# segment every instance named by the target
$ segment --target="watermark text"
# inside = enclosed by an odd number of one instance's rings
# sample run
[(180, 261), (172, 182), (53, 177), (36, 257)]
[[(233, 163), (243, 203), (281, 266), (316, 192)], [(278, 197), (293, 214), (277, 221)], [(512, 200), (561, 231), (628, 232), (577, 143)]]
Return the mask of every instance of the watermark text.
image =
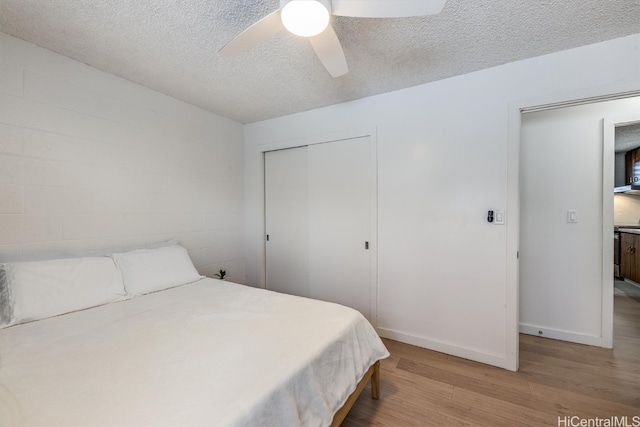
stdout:
[(640, 415), (635, 416), (614, 416), (603, 418), (599, 417), (587, 418), (576, 416), (558, 416), (558, 427), (640, 427)]

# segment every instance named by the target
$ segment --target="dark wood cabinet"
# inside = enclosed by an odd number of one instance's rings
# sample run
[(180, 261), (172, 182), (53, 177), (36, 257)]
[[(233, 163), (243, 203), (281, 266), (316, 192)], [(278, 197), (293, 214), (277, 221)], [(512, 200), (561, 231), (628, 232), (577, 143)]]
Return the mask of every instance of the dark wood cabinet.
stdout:
[(622, 232), (620, 235), (620, 275), (624, 278), (640, 283), (640, 235)]
[(626, 185), (640, 185), (640, 148), (638, 148), (633, 150), (629, 151), (625, 154), (625, 179)]

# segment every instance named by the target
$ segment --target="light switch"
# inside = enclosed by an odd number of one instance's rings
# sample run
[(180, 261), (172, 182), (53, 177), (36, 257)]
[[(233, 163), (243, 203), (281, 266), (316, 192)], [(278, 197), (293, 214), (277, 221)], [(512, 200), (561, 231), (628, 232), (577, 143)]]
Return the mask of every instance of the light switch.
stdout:
[(497, 225), (504, 225), (505, 223), (505, 216), (504, 211), (495, 211), (495, 219), (494, 223)]
[(570, 223), (577, 223), (578, 221), (578, 212), (575, 210), (568, 210), (567, 213), (567, 222)]

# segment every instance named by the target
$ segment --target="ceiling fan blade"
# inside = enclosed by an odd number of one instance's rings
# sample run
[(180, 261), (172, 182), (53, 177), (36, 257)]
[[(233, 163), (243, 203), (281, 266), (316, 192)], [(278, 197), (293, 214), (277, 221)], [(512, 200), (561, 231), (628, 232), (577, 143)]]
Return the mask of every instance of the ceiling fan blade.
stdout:
[(369, 0), (332, 0), (332, 15), (355, 17), (376, 18), (409, 17), (437, 14), (441, 12), (447, 0), (377, 0), (373, 1)]
[(226, 56), (237, 56), (251, 49), (255, 46), (271, 37), (284, 28), (281, 18), (280, 10), (276, 10), (255, 23), (241, 33), (220, 49), (220, 53)]
[(323, 32), (315, 36), (309, 38), (310, 42), (318, 57), (332, 77), (338, 77), (348, 73), (348, 68), (345, 56), (340, 42), (332, 26), (330, 25)]

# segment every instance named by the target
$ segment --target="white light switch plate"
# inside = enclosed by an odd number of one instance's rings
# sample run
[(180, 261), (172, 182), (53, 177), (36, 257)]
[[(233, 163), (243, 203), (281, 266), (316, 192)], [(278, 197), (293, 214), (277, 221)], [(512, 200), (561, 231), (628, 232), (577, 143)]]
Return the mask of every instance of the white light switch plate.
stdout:
[(578, 221), (578, 212), (575, 210), (568, 210), (567, 213), (567, 222), (570, 223), (577, 223)]
[(495, 211), (495, 216), (494, 223), (497, 225), (504, 225), (505, 223), (505, 216), (504, 211)]

